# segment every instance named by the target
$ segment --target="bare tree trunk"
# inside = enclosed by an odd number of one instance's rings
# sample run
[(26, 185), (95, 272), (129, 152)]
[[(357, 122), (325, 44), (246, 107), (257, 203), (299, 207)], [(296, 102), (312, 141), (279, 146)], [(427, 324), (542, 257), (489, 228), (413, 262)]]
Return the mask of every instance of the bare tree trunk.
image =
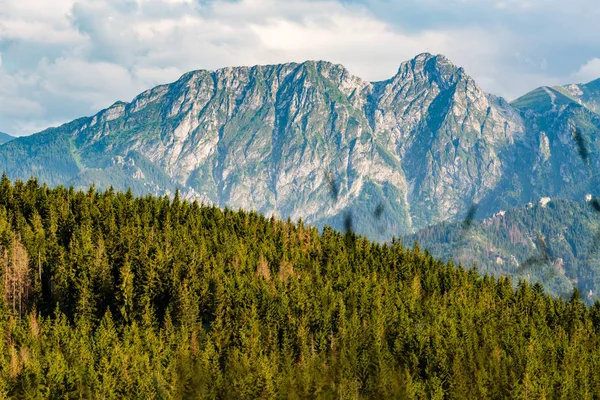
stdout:
[(18, 305), (19, 317), (22, 317), (23, 311), (27, 306), (29, 294), (30, 281), (29, 276), (29, 257), (25, 248), (23, 247), (18, 238), (14, 238), (9, 256), (5, 249), (3, 260), (5, 267), (5, 299), (9, 304), (12, 303), (12, 307), (13, 313), (16, 313)]
[(15, 312), (16, 308), (16, 302), (15, 304), (16, 296), (16, 282), (15, 277), (14, 264), (12, 264), (11, 267), (11, 272), (12, 292), (11, 294), (12, 298), (12, 303), (13, 312)]

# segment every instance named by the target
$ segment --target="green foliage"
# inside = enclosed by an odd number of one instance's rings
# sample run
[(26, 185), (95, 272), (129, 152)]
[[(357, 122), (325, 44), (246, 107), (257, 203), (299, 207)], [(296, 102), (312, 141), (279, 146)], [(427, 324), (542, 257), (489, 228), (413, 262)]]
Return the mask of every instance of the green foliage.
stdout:
[(28, 290), (21, 313), (4, 300), (8, 294), (4, 285), (0, 305), (0, 397), (29, 398), (379, 398), (435, 399), (490, 398), (591, 398), (600, 391), (600, 302), (588, 308), (575, 292), (566, 300), (545, 295), (542, 288), (521, 281), (515, 291), (510, 278), (495, 278), (439, 261), (417, 247), (408, 251), (397, 240), (384, 245), (325, 227), (320, 235), (316, 228), (263, 217), (255, 212), (223, 210), (175, 199), (90, 190), (82, 192), (62, 187), (51, 189), (34, 181), (10, 183), (5, 176), (0, 183), (0, 257), (2, 278), (14, 273), (16, 248), (26, 249), (29, 279), (12, 289), (18, 294)]
[[(462, 223), (445, 223), (425, 228), (413, 235), (403, 237), (408, 244), (416, 240), (420, 245), (429, 249), (434, 256), (459, 261), (466, 265), (477, 264), (481, 272), (497, 276), (504, 275), (512, 275), (533, 282), (540, 281), (551, 294), (569, 297), (575, 286), (584, 294), (584, 301), (590, 304), (595, 301), (600, 293), (600, 252), (594, 250), (599, 244), (600, 218), (588, 202), (575, 202), (564, 200), (553, 200), (545, 206), (538, 204), (512, 209), (481, 221), (475, 221), (468, 232), (463, 232)], [(519, 268), (526, 260), (540, 253), (536, 243), (539, 233), (545, 238), (551, 258), (552, 263), (539, 263), (524, 269)]]
[[(0, 165), (3, 171), (10, 172), (22, 179), (26, 179), (30, 176), (37, 176), (41, 181), (53, 184), (67, 181), (77, 175), (79, 169), (76, 160), (71, 152), (71, 144), (68, 134), (59, 128), (53, 128), (37, 135), (18, 138), (2, 145), (2, 151), (0, 151)], [(71, 123), (73, 129), (77, 129), (78, 120)]]

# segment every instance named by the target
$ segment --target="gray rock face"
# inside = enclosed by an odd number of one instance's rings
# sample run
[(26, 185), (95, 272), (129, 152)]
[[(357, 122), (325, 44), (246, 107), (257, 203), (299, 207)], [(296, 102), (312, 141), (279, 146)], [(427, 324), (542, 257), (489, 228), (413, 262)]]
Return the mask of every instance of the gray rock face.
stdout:
[[(11, 178), (28, 179), (32, 174), (52, 185), (63, 184), (83, 187), (93, 183), (100, 187), (131, 188), (137, 193), (172, 194), (177, 187), (188, 198), (234, 208), (254, 209), (269, 215), (298, 218), (317, 225), (330, 224), (341, 229), (346, 212), (352, 212), (356, 230), (379, 240), (407, 233), (436, 222), (460, 218), (474, 201), (481, 204), (486, 213), (518, 204), (534, 196), (533, 184), (548, 177), (561, 176), (565, 182), (579, 177), (575, 150), (563, 131), (572, 118), (566, 109), (535, 110), (512, 105), (481, 90), (474, 80), (444, 57), (422, 54), (400, 66), (397, 74), (387, 81), (370, 83), (350, 74), (343, 66), (321, 61), (189, 72), (172, 84), (158, 86), (141, 94), (129, 103), (119, 102), (99, 113), (29, 137), (16, 139), (0, 148), (0, 163)], [(332, 199), (326, 175), (333, 176), (340, 195)], [(584, 104), (592, 104), (591, 95), (581, 95), (577, 106), (596, 116)], [(371, 217), (378, 205), (384, 207), (381, 220)], [(555, 125), (552, 129), (540, 128), (540, 119)]]
[(596, 113), (600, 113), (600, 78), (586, 84), (575, 84), (567, 85), (558, 89), (560, 89), (577, 102)]
[[(528, 195), (530, 200), (547, 196), (559, 197), (576, 200), (581, 199), (587, 193), (597, 193), (600, 182), (597, 173), (600, 163), (599, 153), (600, 145), (598, 134), (600, 130), (600, 117), (594, 105), (600, 100), (600, 90), (595, 95), (592, 89), (599, 84), (600, 80), (586, 85), (568, 85), (564, 87), (543, 87), (535, 90), (514, 101), (512, 105), (520, 111), (524, 118), (525, 126), (529, 139), (523, 142), (516, 151), (519, 156), (518, 169), (522, 171), (520, 180), (524, 188), (523, 193)], [(586, 154), (584, 158), (575, 136), (580, 135)], [(579, 95), (578, 99), (571, 95), (569, 91)]]
[(402, 64), (397, 75), (380, 89), (375, 114), (375, 127), (388, 151), (398, 156), (410, 183), (409, 202), (416, 205), (413, 210), (413, 227), (420, 227), (436, 221), (452, 218), (467, 209), (472, 202), (480, 202), (497, 186), (507, 166), (499, 154), (524, 133), (523, 121), (517, 112), (502, 100), (487, 94), (461, 68), (457, 68), (442, 56), (420, 55), (410, 62)]

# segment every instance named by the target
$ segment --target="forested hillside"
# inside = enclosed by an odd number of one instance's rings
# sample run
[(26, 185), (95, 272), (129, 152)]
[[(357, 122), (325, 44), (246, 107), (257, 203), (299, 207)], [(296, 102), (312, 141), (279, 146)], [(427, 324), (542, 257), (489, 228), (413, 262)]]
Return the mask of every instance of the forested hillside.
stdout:
[(416, 240), (423, 248), (428, 248), (434, 256), (468, 265), (477, 264), (481, 272), (496, 276), (503, 275), (514, 275), (532, 282), (541, 281), (551, 294), (567, 296), (576, 286), (584, 296), (584, 300), (591, 304), (597, 299), (600, 292), (600, 210), (595, 209), (592, 201), (575, 202), (561, 199), (553, 200), (547, 199), (542, 202), (500, 212), (489, 218), (472, 221), (467, 228), (464, 223), (444, 223), (425, 228), (414, 234), (404, 238), (408, 245)]
[(41, 187), (36, 181), (10, 183), (5, 176), (0, 183), (0, 250), (3, 280), (0, 320), (0, 397), (31, 398), (391, 398), (426, 399), (543, 398), (592, 399), (600, 390), (600, 302), (587, 308), (576, 290), (567, 300), (549, 297), (540, 285), (519, 284), (515, 291), (510, 278), (494, 278), (433, 259), (425, 250), (404, 248), (400, 242), (381, 244), (326, 228), (321, 232), (302, 224), (267, 218), (253, 212), (224, 210), (166, 197), (135, 197), (131, 194)]

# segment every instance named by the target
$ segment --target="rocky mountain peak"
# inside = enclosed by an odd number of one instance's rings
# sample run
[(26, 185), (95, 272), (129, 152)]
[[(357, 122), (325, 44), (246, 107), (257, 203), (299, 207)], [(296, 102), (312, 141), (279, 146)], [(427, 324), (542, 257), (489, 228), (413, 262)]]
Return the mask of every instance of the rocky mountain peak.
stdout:
[(429, 53), (423, 53), (418, 55), (414, 58), (401, 64), (397, 73), (393, 80), (401, 82), (405, 82), (411, 80), (418, 84), (432, 84), (442, 89), (445, 89), (453, 85), (458, 80), (469, 77), (464, 73), (464, 69), (455, 65), (447, 58), (443, 55), (433, 55)]
[[(220, 68), (214, 71), (200, 70), (188, 72), (175, 82), (146, 90), (128, 103), (118, 102), (96, 114), (0, 147), (0, 163), (12, 179), (35, 175), (49, 184), (113, 186), (121, 190), (130, 187), (137, 193), (174, 193), (175, 188), (205, 202), (222, 206), (257, 210), (266, 214), (303, 219), (309, 223), (343, 228), (347, 213), (353, 213), (358, 231), (379, 238), (395, 235), (441, 221), (458, 218), (474, 202), (480, 203), (482, 212), (502, 210), (535, 194), (529, 188), (542, 182), (556, 182), (552, 174), (559, 173), (573, 181), (571, 158), (556, 163), (554, 159), (572, 147), (566, 122), (550, 114), (543, 117), (551, 120), (547, 127), (537, 120), (524, 123), (531, 106), (517, 110), (503, 100), (484, 92), (464, 70), (444, 56), (425, 53), (401, 64), (396, 75), (385, 81), (370, 83), (352, 74), (344, 66), (325, 61)], [(575, 96), (588, 105), (595, 97), (594, 85), (588, 84), (566, 89), (541, 89), (528, 103), (564, 98), (577, 106)], [(368, 216), (381, 205), (388, 212), (377, 227)], [(595, 117), (584, 114), (586, 125), (597, 126)], [(331, 195), (329, 178), (333, 179), (336, 195)], [(509, 190), (512, 197), (502, 195)]]

